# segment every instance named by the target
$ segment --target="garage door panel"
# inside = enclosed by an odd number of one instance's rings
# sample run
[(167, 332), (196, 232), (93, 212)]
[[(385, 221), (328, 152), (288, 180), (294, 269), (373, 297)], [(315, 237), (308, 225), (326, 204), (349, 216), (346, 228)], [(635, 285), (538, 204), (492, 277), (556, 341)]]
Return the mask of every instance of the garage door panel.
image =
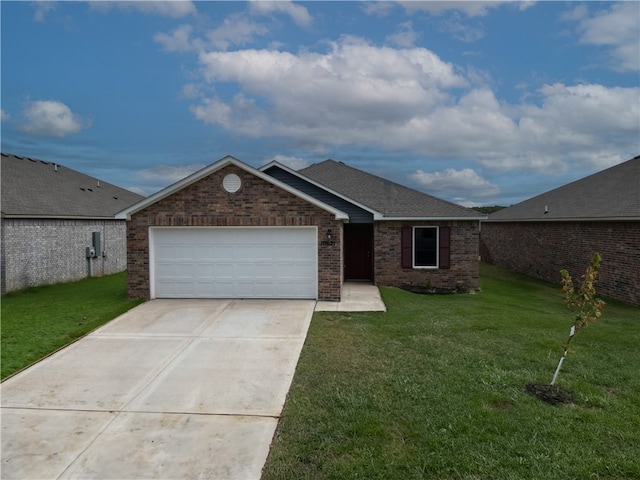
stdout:
[(158, 295), (179, 298), (181, 298), (186, 295), (189, 295), (193, 288), (193, 281), (179, 281), (164, 281), (159, 284), (157, 288), (158, 290)]
[(218, 261), (222, 261), (227, 260), (234, 257), (234, 249), (233, 245), (216, 245), (215, 248), (209, 246), (202, 252), (201, 256), (207, 256), (212, 260)]
[(275, 267), (274, 263), (268, 263), (264, 263), (256, 264), (255, 267), (255, 277), (257, 280), (262, 279), (271, 279), (274, 277)]
[(253, 258), (258, 261), (264, 261), (268, 262), (273, 260), (274, 256), (274, 247), (270, 245), (266, 246), (267, 245), (261, 245), (259, 246), (255, 246), (253, 250)]
[(306, 227), (242, 228), (225, 227), (213, 228), (156, 228), (152, 229), (152, 263), (154, 268), (153, 281), (157, 298), (317, 298), (317, 232), (315, 228)]
[[(212, 255), (212, 250), (211, 246), (203, 245), (195, 245), (192, 249), (192, 258), (195, 259), (205, 259)], [(225, 257), (220, 257), (223, 258)]]

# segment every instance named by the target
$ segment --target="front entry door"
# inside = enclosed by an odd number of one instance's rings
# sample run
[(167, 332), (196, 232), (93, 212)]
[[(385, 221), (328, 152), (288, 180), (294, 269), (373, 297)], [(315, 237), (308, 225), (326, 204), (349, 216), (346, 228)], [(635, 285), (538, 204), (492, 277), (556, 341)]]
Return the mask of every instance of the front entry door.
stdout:
[(344, 224), (344, 248), (345, 280), (372, 280), (373, 242), (373, 224)]

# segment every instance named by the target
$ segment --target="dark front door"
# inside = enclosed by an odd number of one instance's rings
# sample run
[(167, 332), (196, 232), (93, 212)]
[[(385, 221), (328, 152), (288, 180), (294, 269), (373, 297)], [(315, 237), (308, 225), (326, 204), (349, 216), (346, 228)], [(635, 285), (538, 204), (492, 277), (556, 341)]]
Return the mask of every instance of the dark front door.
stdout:
[(345, 280), (372, 280), (373, 244), (373, 224), (344, 224), (344, 250)]

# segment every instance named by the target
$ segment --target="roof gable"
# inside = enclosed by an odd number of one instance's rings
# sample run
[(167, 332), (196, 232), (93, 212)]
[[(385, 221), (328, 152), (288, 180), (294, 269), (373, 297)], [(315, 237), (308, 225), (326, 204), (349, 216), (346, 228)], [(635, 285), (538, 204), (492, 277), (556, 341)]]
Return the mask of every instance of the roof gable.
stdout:
[(545, 221), (578, 220), (640, 220), (640, 155), (632, 159), (519, 203), (490, 215), (488, 221)]
[(410, 188), (332, 160), (327, 160), (302, 169), (299, 173), (381, 214), (384, 219), (411, 219), (415, 218), (434, 219), (450, 219), (478, 220), (486, 217), (475, 211)]
[(161, 190), (117, 214), (115, 218), (124, 219), (130, 219), (131, 215), (146, 208), (151, 205), (200, 180), (228, 165), (234, 165), (239, 168), (288, 192), (335, 215), (336, 219), (348, 220), (347, 214), (304, 193), (299, 191), (280, 181), (252, 167), (229, 155), (228, 155), (218, 161)]
[(127, 190), (89, 176), (59, 164), (15, 155), (2, 153), (1, 158), (2, 163), (1, 188), (2, 216), (21, 218), (113, 218), (116, 213), (143, 198), (142, 196)]

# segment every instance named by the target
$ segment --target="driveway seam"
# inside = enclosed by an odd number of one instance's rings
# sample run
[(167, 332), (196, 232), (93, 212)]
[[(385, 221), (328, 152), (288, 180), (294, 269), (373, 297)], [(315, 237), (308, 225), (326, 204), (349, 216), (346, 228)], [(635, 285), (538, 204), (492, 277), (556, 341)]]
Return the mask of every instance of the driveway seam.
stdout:
[[(113, 423), (119, 416), (121, 412), (109, 412), (114, 413), (113, 417), (105, 424), (103, 428), (99, 430), (97, 434), (93, 436), (93, 437), (82, 450), (81, 449), (73, 459), (66, 467), (57, 478), (59, 479), (63, 477), (67, 471), (75, 465), (75, 464), (84, 454), (98, 439)], [(69, 410), (72, 411), (79, 411), (77, 410)]]

